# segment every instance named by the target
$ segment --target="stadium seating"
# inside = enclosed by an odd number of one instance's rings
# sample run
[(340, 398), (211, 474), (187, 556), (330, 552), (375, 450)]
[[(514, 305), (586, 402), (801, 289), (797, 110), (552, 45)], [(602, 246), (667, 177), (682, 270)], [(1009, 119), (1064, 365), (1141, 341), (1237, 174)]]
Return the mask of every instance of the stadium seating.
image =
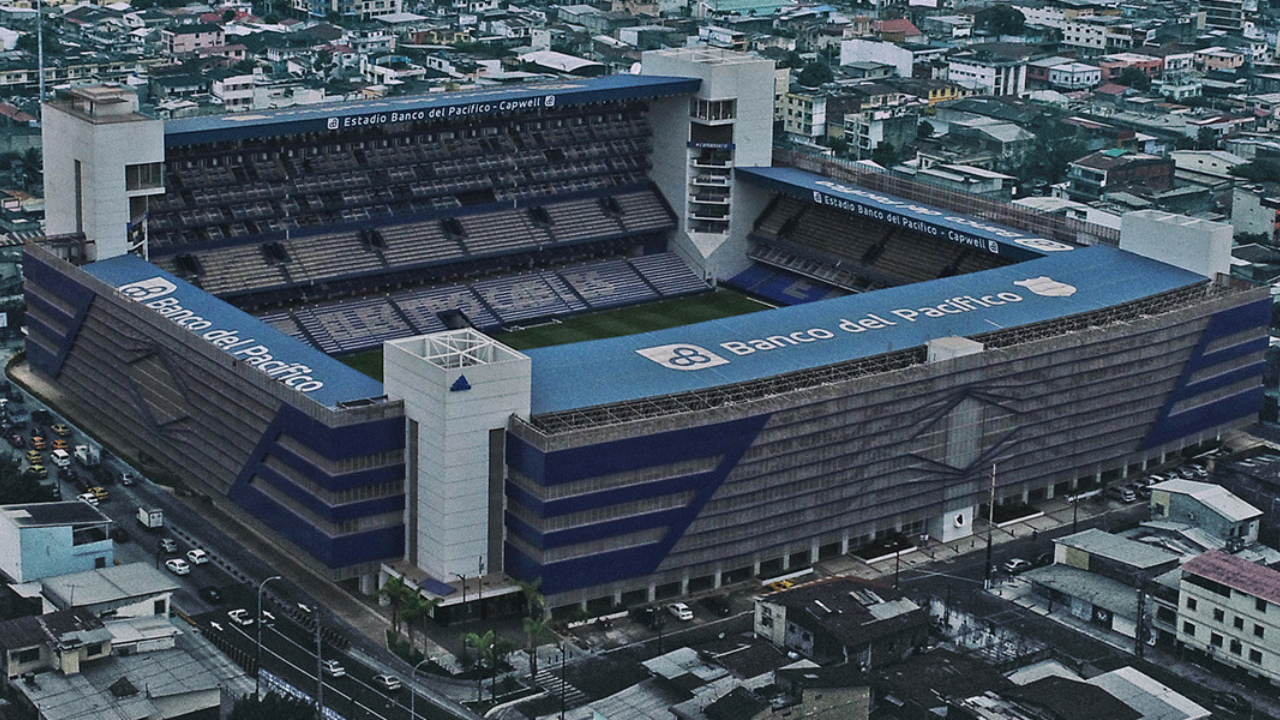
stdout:
[(810, 204), (796, 198), (780, 197), (766, 208), (756, 222), (752, 237), (757, 243), (750, 256), (763, 263), (858, 292), (877, 287), (914, 283), (954, 274), (974, 272), (1007, 264), (1000, 256), (974, 251), (946, 240), (900, 228), (844, 211)]
[(316, 346), (326, 353), (341, 354), (376, 348), (386, 339), (446, 330), (440, 314), (459, 310), (475, 328), (491, 330), (539, 321), (550, 318), (708, 290), (708, 286), (693, 274), (673, 252), (622, 260), (594, 261), (557, 270), (538, 270), (510, 276), (490, 278), (469, 284), (414, 289), (350, 300), (334, 300), (289, 310), (276, 310), (259, 315), (260, 319), (287, 334)]

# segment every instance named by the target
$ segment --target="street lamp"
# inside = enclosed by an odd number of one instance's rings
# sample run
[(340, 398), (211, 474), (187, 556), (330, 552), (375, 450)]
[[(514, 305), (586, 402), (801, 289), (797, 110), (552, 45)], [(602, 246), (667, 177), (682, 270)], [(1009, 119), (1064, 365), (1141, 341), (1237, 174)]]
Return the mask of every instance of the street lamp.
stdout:
[[(416, 692), (414, 688), (410, 686), (411, 702), (411, 711), (410, 720), (416, 720)], [(431, 658), (424, 658), (415, 665), (411, 677), (411, 682), (416, 682), (416, 678), (420, 667), (431, 660)]]
[(278, 574), (267, 578), (261, 582), (257, 590), (256, 641), (255, 686), (255, 699), (261, 701), (260, 688), (262, 647), (262, 597), (266, 586), (269, 582), (282, 579)]
[(460, 580), (462, 593), (462, 599), (463, 611), (466, 612), (467, 608), (466, 602), (467, 594), (467, 584), (465, 575), (458, 573), (453, 573), (455, 577), (456, 577)]

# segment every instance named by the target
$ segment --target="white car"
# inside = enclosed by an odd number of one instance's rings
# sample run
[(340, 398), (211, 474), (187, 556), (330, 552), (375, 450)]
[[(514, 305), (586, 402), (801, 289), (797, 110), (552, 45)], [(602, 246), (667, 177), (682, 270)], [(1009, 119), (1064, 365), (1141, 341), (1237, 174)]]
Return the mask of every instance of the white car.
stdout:
[(690, 607), (682, 602), (677, 602), (667, 606), (668, 612), (681, 621), (691, 621), (694, 616)]
[(78, 500), (88, 503), (94, 506), (99, 506), (99, 501), (97, 496), (92, 493), (84, 493), (77, 496)]
[(346, 676), (345, 668), (336, 660), (331, 659), (323, 662), (322, 666), (325, 673), (331, 677), (336, 678)]
[(170, 538), (163, 538), (158, 541), (159, 548), (163, 551), (168, 553), (177, 552), (178, 547), (175, 541)]
[(241, 608), (229, 611), (228, 614), (229, 619), (236, 624), (242, 626), (249, 626), (253, 624), (254, 620), (248, 610)]
[(189, 564), (184, 560), (180, 558), (172, 558), (165, 561), (166, 568), (177, 575), (188, 575), (191, 569)]
[(389, 692), (397, 690), (401, 687), (401, 682), (399, 678), (388, 674), (379, 674), (374, 676), (373, 681), (377, 685), (383, 690)]
[(187, 558), (190, 563), (194, 565), (199, 565), (208, 563), (210, 558), (208, 554), (203, 549), (195, 548), (187, 552)]

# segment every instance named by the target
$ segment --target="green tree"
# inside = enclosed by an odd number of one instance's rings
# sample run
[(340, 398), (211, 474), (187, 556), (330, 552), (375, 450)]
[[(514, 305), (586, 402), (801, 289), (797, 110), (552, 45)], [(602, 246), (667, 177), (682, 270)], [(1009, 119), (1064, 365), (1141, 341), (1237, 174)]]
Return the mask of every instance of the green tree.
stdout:
[(440, 599), (428, 599), (418, 592), (411, 592), (402, 599), (397, 613), (406, 625), (406, 629), (411, 636), (414, 620), (422, 620), (423, 632), (426, 633), (426, 623), (439, 603)]
[(927, 120), (921, 120), (917, 128), (917, 138), (926, 139), (933, 137), (936, 128)]
[(540, 590), (543, 578), (539, 577), (530, 582), (515, 580), (516, 584), (524, 598), (526, 614), (530, 617), (546, 617), (545, 598)]
[(1141, 92), (1145, 92), (1149, 90), (1151, 86), (1151, 77), (1137, 67), (1125, 67), (1114, 77), (1114, 81), (1118, 84), (1132, 88)]
[(1263, 182), (1280, 182), (1280, 158), (1257, 157), (1251, 162), (1235, 166), (1228, 170), (1230, 174), (1254, 183)]
[(980, 31), (996, 35), (1019, 35), (1025, 30), (1025, 17), (1022, 12), (1008, 5), (999, 4), (991, 6), (979, 11), (974, 15), (976, 28)]
[(801, 85), (807, 87), (817, 87), (823, 84), (831, 82), (834, 78), (834, 74), (829, 66), (817, 61), (806, 64), (797, 77), (797, 82)]
[(491, 629), (482, 634), (472, 632), (466, 633), (461, 637), (464, 645), (476, 649), (479, 667), (488, 671), (491, 677), (491, 698), (496, 697), (496, 680), (499, 667), (516, 647), (513, 642)]
[(228, 720), (315, 720), (316, 714), (314, 705), (303, 700), (287, 696), (274, 692), (269, 692), (259, 700), (251, 696), (237, 700), (228, 716)]
[(1202, 150), (1207, 150), (1216, 149), (1218, 142), (1218, 136), (1214, 129), (1206, 126), (1199, 129), (1196, 138), (1196, 148)]
[(417, 595), (416, 590), (407, 583), (399, 576), (390, 576), (379, 590), (379, 596), (387, 598), (392, 606), (392, 627), (395, 632), (399, 633), (399, 622), (401, 618), (400, 607), (411, 595)]
[(526, 617), (521, 621), (526, 637), (526, 651), (529, 657), (530, 673), (531, 680), (537, 675), (537, 648), (541, 641), (551, 636), (550, 630), (548, 626), (549, 618), (545, 617)]
[(874, 162), (886, 168), (890, 167), (898, 162), (898, 151), (890, 142), (882, 142), (873, 149), (870, 159)]

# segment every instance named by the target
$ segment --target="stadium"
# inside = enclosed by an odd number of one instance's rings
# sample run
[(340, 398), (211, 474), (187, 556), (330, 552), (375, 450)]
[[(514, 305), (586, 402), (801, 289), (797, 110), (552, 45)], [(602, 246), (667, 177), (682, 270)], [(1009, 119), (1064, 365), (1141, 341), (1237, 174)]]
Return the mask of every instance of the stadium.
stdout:
[[(144, 453), (170, 474), (214, 497), (318, 571), (370, 594), (388, 575), (402, 575), (442, 601), (442, 618), (466, 605), (466, 577), (489, 576), (492, 602), (537, 579), (552, 606), (604, 607), (705, 591), (731, 582), (790, 571), (894, 535), (965, 538), (993, 488), (997, 501), (1031, 501), (1130, 473), (1253, 420), (1261, 403), (1269, 292), (1226, 279), (1220, 226), (1152, 212), (1127, 219), (1116, 248), (1084, 233), (1045, 232), (1031, 216), (963, 213), (955, 204), (929, 204), (926, 188), (774, 164), (772, 63), (725, 51), (686, 49), (645, 53), (642, 74), (159, 122), (140, 113), (131, 92), (102, 86), (69, 91), (45, 109), (47, 237), (26, 249), (27, 361), (74, 419), (127, 452)], [(690, 324), (519, 351), (493, 333), (684, 297), (692, 306), (720, 295), (732, 286), (777, 307)], [(339, 360), (381, 349), (380, 380)]]

